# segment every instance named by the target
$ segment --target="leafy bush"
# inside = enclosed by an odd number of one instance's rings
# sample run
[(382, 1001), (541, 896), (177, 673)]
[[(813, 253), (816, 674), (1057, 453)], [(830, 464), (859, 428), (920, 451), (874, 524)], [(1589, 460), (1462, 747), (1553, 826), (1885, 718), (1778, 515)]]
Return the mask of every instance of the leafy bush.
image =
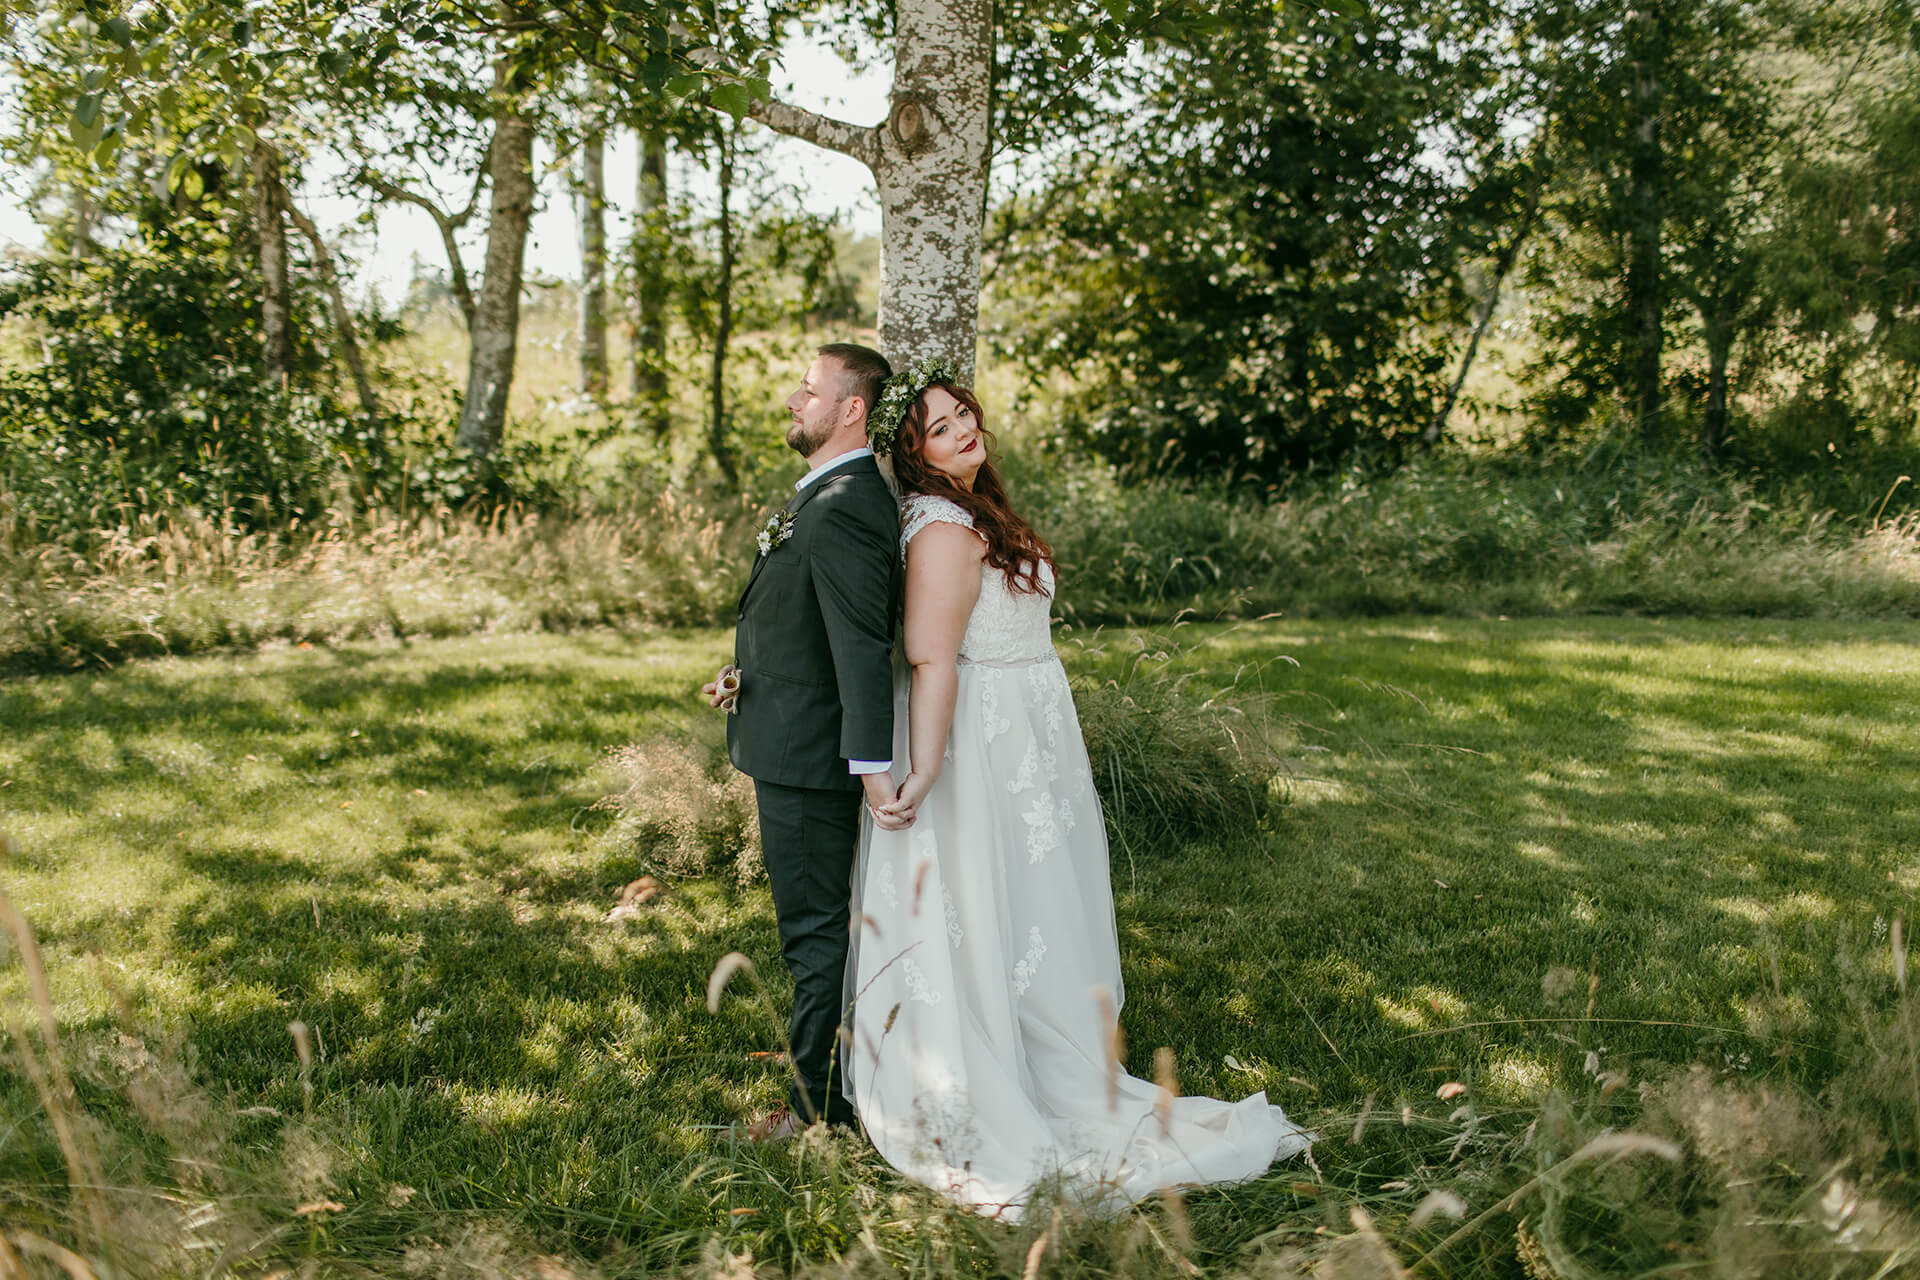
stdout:
[(181, 508), (241, 511), (249, 518), (281, 523), (321, 507), (353, 445), (351, 414), (314, 379), (319, 353), (306, 351), (284, 386), (265, 377), (256, 292), (223, 225), (191, 217), (151, 223), (130, 240), (75, 261), (47, 258), (30, 261), (0, 285), (0, 319), (13, 319), (38, 340), (41, 361), (0, 371), (0, 469), (23, 514), (44, 530), (69, 531), (117, 523), (116, 513)]
[[(31, 340), (39, 357), (0, 363), (0, 481), (11, 519), (39, 538), (73, 537), (123, 526), (138, 515), (215, 514), (248, 531), (290, 529), (315, 520), (342, 501), (400, 509), (516, 502), (552, 510), (579, 488), (580, 440), (537, 443), (530, 432), (483, 461), (453, 443), (459, 403), (453, 387), (404, 371), (381, 375), (382, 412), (370, 416), (335, 388), (322, 326), (295, 324), (306, 335), (284, 380), (266, 377), (253, 266), (221, 222), (188, 217), (151, 221), (135, 237), (77, 260), (32, 259), (0, 283), (0, 321)], [(295, 293), (296, 318), (315, 312), (315, 301)], [(374, 331), (393, 326), (374, 316)]]

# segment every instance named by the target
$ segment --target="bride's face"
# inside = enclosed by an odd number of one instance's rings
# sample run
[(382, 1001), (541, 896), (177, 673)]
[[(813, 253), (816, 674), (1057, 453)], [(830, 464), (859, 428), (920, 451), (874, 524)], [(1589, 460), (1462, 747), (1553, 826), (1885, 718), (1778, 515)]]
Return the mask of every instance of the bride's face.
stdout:
[(986, 440), (971, 409), (943, 387), (936, 386), (928, 389), (924, 396), (927, 425), (921, 445), (922, 460), (929, 469), (943, 474), (970, 489), (975, 475), (987, 457)]

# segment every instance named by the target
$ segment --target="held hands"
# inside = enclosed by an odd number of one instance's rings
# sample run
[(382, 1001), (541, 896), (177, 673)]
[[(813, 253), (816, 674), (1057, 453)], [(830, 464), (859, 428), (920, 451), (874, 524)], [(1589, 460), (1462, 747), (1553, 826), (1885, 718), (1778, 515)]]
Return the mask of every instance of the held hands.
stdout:
[(917, 815), (918, 808), (931, 789), (935, 778), (916, 771), (910, 773), (894, 794), (886, 794), (892, 790), (889, 776), (885, 774), (867, 775), (868, 808), (876, 826), (884, 830), (902, 830), (911, 826)]

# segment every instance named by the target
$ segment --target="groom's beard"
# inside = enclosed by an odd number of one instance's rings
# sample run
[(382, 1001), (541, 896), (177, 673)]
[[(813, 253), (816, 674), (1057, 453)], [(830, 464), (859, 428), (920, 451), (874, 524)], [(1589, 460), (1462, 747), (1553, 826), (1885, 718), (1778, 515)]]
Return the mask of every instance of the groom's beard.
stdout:
[(801, 421), (794, 421), (789, 426), (786, 436), (786, 444), (803, 457), (810, 456), (819, 450), (833, 434), (832, 424), (824, 424), (810, 429)]

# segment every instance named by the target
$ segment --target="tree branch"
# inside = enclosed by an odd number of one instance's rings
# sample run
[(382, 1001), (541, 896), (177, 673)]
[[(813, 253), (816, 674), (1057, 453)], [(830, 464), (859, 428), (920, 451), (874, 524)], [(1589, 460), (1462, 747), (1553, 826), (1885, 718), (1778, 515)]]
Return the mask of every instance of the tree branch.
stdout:
[[(882, 154), (880, 132), (882, 125), (858, 126), (802, 108), (774, 100), (763, 102), (754, 100), (747, 111), (750, 117), (778, 132), (851, 157), (876, 170)], [(688, 59), (709, 69), (726, 70), (723, 56), (716, 48), (693, 50)]]
[(458, 214), (449, 214), (428, 198), (385, 179), (369, 168), (362, 168), (357, 180), (387, 199), (416, 206), (427, 212), (439, 229), (450, 267), (450, 284), (469, 330), (474, 323), (475, 303), (455, 234), (471, 219), (488, 178), (492, 141), (490, 140), (475, 177), (474, 185), (466, 208)]
[(748, 111), (752, 118), (778, 132), (851, 157), (874, 169), (878, 166), (881, 153), (880, 126), (858, 126), (778, 101), (754, 102)]
[(363, 411), (370, 417), (378, 417), (381, 407), (371, 383), (357, 339), (356, 330), (332, 257), (317, 227), (294, 203), (276, 172), (271, 177), (278, 195), (278, 202), (311, 246), (315, 261), (331, 303), (336, 334), (342, 354), (350, 370)]

